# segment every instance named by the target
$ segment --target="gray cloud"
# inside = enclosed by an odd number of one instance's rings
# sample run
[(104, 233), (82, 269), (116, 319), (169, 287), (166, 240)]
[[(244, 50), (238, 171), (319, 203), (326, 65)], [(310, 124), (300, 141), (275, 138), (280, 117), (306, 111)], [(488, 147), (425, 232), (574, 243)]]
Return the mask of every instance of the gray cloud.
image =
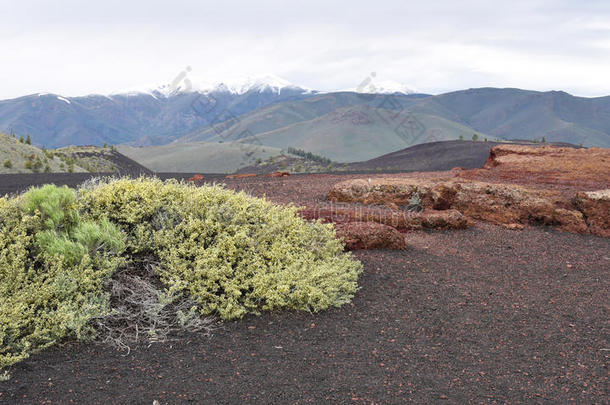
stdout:
[(609, 1), (584, 2), (539, 0), (505, 2), (473, 1), (388, 1), (362, 2), (313, 0), (308, 2), (264, 1), (110, 1), (89, 2), (60, 0), (52, 1), (0, 2), (0, 15), (4, 16), (0, 29), (0, 48), (5, 52), (0, 68), (0, 99), (45, 91), (71, 95), (111, 92), (144, 84), (168, 82), (186, 66), (192, 66), (194, 75), (209, 81), (234, 76), (274, 73), (296, 83), (322, 90), (353, 88), (373, 70), (380, 79), (400, 81), (425, 92), (435, 93), (480, 86), (518, 87), (543, 90), (562, 89), (578, 95), (592, 96), (610, 94), (610, 9)]

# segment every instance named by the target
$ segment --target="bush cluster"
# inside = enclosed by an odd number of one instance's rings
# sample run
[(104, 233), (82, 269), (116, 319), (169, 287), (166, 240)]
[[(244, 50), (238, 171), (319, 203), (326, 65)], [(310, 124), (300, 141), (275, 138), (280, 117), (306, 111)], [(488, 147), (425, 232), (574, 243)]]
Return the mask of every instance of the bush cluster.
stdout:
[[(233, 319), (265, 310), (290, 309), (317, 311), (349, 302), (355, 292), (361, 265), (343, 250), (343, 244), (336, 239), (332, 225), (307, 222), (297, 215), (297, 208), (280, 206), (214, 185), (199, 187), (174, 181), (141, 178), (94, 181), (76, 191), (48, 185), (13, 198), (0, 198), (0, 298), (0, 369), (27, 357), (29, 353), (71, 336), (81, 339), (91, 337), (102, 324), (99, 320), (109, 316), (112, 324), (134, 318), (132, 308), (139, 313), (159, 313), (167, 320), (176, 297), (185, 297), (188, 307), (177, 305), (176, 324), (198, 325), (193, 319), (193, 311), (201, 315), (213, 314), (225, 319)], [(147, 285), (145, 296), (162, 303), (151, 310), (139, 305), (133, 281)], [(116, 302), (118, 297), (130, 297), (129, 306)], [(154, 298), (157, 280), (164, 291)], [(155, 279), (138, 277), (153, 272)]]
[(0, 298), (0, 369), (23, 359), (31, 352), (48, 346), (68, 336), (75, 336), (82, 339), (89, 337), (93, 331), (89, 326), (90, 318), (102, 315), (108, 307), (107, 296), (102, 293), (102, 283), (114, 272), (121, 260), (119, 256), (124, 247), (123, 238), (118, 229), (107, 221), (95, 222), (82, 219), (76, 209), (74, 191), (64, 187), (45, 186), (13, 199), (0, 198)]
[(183, 291), (197, 301), (203, 314), (217, 314), (224, 319), (239, 318), (248, 313), (284, 308), (317, 311), (349, 302), (356, 288), (360, 264), (343, 251), (343, 244), (336, 239), (332, 225), (307, 222), (297, 215), (297, 208), (277, 206), (266, 201), (212, 185), (197, 187), (172, 181), (163, 182), (155, 179), (121, 179), (81, 191), (79, 201), (83, 212), (97, 221), (108, 219), (125, 233), (128, 257), (152, 256), (159, 264), (156, 270), (170, 291)]

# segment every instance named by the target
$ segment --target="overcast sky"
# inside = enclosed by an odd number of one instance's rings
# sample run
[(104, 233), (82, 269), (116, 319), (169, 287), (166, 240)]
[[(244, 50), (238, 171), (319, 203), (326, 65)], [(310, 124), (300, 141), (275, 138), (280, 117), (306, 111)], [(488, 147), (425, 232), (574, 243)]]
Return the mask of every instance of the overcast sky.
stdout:
[(589, 96), (610, 95), (610, 0), (450, 1), (331, 1), (240, 1), (74, 0), (0, 0), (0, 48), (3, 52), (0, 64), (0, 99), (40, 92), (51, 92), (70, 96), (114, 92), (143, 85), (168, 83), (189, 65), (193, 74), (210, 82), (236, 76), (275, 74), (297, 84), (324, 91), (357, 87), (371, 72), (376, 72), (378, 80), (394, 80), (433, 94), (473, 87), (515, 87), (539, 90), (564, 90), (576, 95)]

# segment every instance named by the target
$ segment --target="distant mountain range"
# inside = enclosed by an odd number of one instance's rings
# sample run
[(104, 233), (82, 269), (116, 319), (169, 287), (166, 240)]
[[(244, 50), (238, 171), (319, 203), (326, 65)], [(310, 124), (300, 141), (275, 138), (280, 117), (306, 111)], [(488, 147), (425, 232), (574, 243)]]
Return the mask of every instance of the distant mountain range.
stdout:
[(298, 86), (273, 76), (263, 78), (235, 80), (209, 85), (197, 85), (185, 79), (177, 83), (144, 90), (131, 90), (118, 94), (69, 97), (52, 94), (38, 94), (0, 101), (0, 131), (31, 135), (34, 144), (50, 148), (72, 145), (122, 144), (137, 146), (180, 145), (182, 151), (192, 142), (211, 144), (236, 143), (263, 145), (271, 150), (295, 147), (328, 157), (339, 163), (366, 160), (410, 146), (428, 142), (472, 138), (474, 133), (481, 139), (534, 139), (592, 146), (610, 147), (610, 97), (584, 98), (557, 91), (541, 92), (516, 89), (485, 88), (464, 90), (438, 95), (416, 94), (406, 86), (391, 82), (371, 82), (354, 91), (324, 93)]

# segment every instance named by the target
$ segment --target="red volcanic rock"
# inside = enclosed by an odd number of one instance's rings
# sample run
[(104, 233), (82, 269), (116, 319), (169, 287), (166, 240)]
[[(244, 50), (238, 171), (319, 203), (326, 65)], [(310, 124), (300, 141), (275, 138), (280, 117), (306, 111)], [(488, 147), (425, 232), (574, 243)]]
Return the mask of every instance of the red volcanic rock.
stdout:
[(332, 204), (324, 206), (308, 207), (300, 211), (301, 216), (308, 220), (314, 220), (319, 219), (325, 222), (340, 224), (355, 222), (369, 222), (378, 223), (390, 226), (400, 231), (417, 230), (425, 228), (436, 229), (464, 229), (472, 225), (466, 217), (456, 210), (446, 210), (442, 211), (426, 210), (419, 212), (400, 211), (392, 210), (380, 207), (372, 207), (360, 205), (349, 206)]
[(204, 180), (204, 177), (198, 173), (187, 180), (188, 182), (192, 182), (198, 185), (202, 184)]
[(257, 174), (255, 173), (247, 173), (245, 174), (235, 174), (226, 176), (227, 179), (239, 179), (244, 178), (257, 177)]
[(602, 190), (588, 192), (578, 192), (573, 200), (575, 205), (582, 213), (586, 219), (590, 232), (596, 235), (606, 237), (610, 237), (610, 189)]
[(575, 210), (571, 210), (558, 208), (554, 210), (553, 219), (552, 223), (558, 224), (558, 229), (564, 231), (573, 233), (588, 234), (590, 231), (588, 227), (582, 212)]
[(281, 171), (278, 171), (271, 173), (263, 175), (266, 177), (283, 177), (290, 176), (290, 174), (289, 172)]
[(510, 230), (523, 230), (525, 225), (514, 223), (510, 224), (502, 224), (503, 227)]
[[(579, 208), (574, 206), (570, 200), (557, 191), (532, 189), (513, 184), (500, 184), (466, 180), (446, 179), (382, 178), (371, 180), (356, 179), (336, 184), (329, 193), (329, 200), (336, 201), (369, 204), (398, 205), (406, 206), (417, 192), (423, 207), (440, 213), (449, 209), (456, 210), (468, 218), (482, 220), (502, 225), (516, 224), (527, 225), (557, 225), (562, 230), (579, 233), (589, 233), (588, 227), (585, 221), (586, 214), (581, 213)], [(593, 203), (591, 199), (583, 198), (583, 206), (600, 206), (599, 212), (603, 212), (603, 204)]]
[(605, 188), (610, 184), (610, 149), (604, 148), (573, 148), (549, 146), (541, 146), (537, 147), (513, 145), (500, 145), (492, 148), (489, 156), (482, 169), (467, 170), (455, 173), (459, 177), (477, 180), (482, 180), (502, 182), (512, 182), (526, 185), (549, 186), (558, 186), (570, 188), (576, 191), (583, 190), (593, 190)]
[(399, 232), (394, 228), (383, 224), (367, 222), (351, 222), (342, 224), (335, 224), (336, 233), (343, 241), (347, 250), (368, 249), (388, 249), (401, 250), (406, 248), (405, 236)]
[(465, 229), (471, 226), (471, 222), (468, 218), (458, 211), (453, 209), (441, 210), (443, 211), (427, 210), (422, 212), (419, 216), (420, 221), (423, 228), (440, 229)]

